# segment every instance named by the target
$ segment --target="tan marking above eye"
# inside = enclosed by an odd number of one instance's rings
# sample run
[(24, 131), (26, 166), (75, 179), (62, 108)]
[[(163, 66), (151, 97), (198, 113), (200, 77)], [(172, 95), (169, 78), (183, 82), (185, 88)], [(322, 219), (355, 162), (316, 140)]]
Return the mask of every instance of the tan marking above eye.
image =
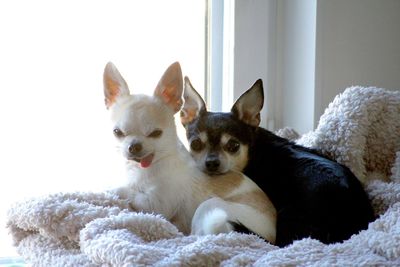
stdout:
[(200, 138), (203, 143), (207, 143), (208, 139), (207, 133), (205, 132), (201, 132), (198, 134), (198, 138)]

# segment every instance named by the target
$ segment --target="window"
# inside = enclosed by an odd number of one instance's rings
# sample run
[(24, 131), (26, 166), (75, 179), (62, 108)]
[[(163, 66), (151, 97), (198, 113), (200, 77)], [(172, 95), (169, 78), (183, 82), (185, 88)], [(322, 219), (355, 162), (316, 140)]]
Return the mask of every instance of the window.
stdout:
[(227, 1), (209, 0), (208, 5), (209, 9), (208, 14), (208, 23), (209, 27), (208, 38), (208, 68), (207, 79), (208, 83), (206, 87), (208, 90), (206, 96), (208, 97), (207, 102), (209, 110), (214, 111), (229, 111), (231, 106), (233, 103), (233, 78), (234, 72), (233, 68), (234, 62), (234, 15), (235, 1)]
[[(17, 0), (0, 2), (0, 33), (2, 37), (0, 53), (0, 89), (2, 102), (0, 106), (0, 120), (2, 127), (0, 142), (0, 175), (2, 182), (0, 189), (0, 223), (4, 225), (6, 211), (13, 202), (26, 197), (62, 191), (100, 190), (125, 177), (123, 162), (115, 150), (109, 117), (104, 105), (102, 83), (103, 68), (109, 60), (117, 66), (129, 85), (132, 93), (146, 93), (151, 94), (163, 72), (174, 61), (180, 61), (184, 74), (188, 76), (200, 91), (204, 88), (205, 58), (205, 1), (163, 0), (133, 1), (75, 0), (63, 1), (41, 0), (35, 1)], [(0, 227), (0, 257), (14, 254), (4, 227)]]

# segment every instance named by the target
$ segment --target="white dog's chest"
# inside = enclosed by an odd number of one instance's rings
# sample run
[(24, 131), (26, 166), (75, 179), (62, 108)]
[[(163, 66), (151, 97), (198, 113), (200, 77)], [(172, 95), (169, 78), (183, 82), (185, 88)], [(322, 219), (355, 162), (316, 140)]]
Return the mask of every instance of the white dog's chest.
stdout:
[(179, 192), (179, 190), (174, 189), (167, 185), (152, 185), (146, 184), (144, 185), (137, 185), (133, 187), (129, 198), (130, 198), (135, 208), (141, 211), (152, 213), (157, 213), (163, 215), (166, 219), (170, 219), (178, 217), (184, 217), (186, 213), (184, 207), (188, 203), (183, 203), (183, 199), (182, 192)]
[(133, 202), (135, 207), (137, 207), (139, 210), (147, 212), (151, 212), (154, 205), (154, 200), (148, 192), (138, 191), (137, 192), (133, 194), (132, 199)]

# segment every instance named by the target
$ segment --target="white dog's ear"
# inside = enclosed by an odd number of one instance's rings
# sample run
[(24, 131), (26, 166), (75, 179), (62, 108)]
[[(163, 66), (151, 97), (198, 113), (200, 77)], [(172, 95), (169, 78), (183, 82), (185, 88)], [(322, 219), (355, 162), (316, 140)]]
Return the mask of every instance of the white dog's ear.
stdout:
[(205, 112), (206, 112), (206, 106), (204, 101), (197, 91), (195, 90), (190, 81), (187, 75), (184, 79), (184, 104), (180, 114), (181, 122), (184, 126), (193, 121), (194, 119), (198, 117), (200, 113)]
[(122, 96), (126, 96), (130, 94), (127, 84), (113, 63), (109, 62), (106, 66), (104, 70), (103, 79), (104, 86), (105, 104), (108, 109), (115, 103), (116, 99)]
[(183, 84), (182, 73), (181, 68), (179, 62), (175, 62), (167, 68), (160, 80), (154, 92), (154, 96), (159, 98), (176, 113), (181, 109), (183, 102), (182, 98)]
[(246, 92), (242, 94), (232, 107), (231, 112), (240, 120), (250, 125), (255, 127), (259, 126), (260, 122), (260, 112), (263, 106), (264, 100), (263, 87), (262, 80), (258, 79), (251, 88), (246, 91)]

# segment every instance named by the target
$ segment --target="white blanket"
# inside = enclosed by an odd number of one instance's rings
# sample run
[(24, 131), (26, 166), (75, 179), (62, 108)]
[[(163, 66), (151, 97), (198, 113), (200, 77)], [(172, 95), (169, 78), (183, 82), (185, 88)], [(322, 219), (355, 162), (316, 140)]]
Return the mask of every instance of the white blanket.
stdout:
[[(19, 252), (25, 260), (35, 266), (144, 266), (148, 265), (161, 266), (294, 266), (363, 266), (368, 265), (391, 266), (400, 265), (400, 153), (396, 154), (400, 149), (400, 92), (389, 92), (382, 89), (354, 87), (348, 89), (341, 95), (337, 96), (321, 118), (318, 128), (314, 131), (301, 137), (297, 142), (309, 146), (321, 149), (326, 154), (349, 166), (365, 184), (375, 210), (380, 217), (369, 225), (368, 229), (354, 235), (348, 240), (342, 243), (326, 245), (312, 239), (302, 239), (284, 248), (279, 248), (269, 244), (255, 236), (236, 233), (202, 236), (185, 236), (173, 225), (158, 215), (129, 212), (127, 203), (109, 192), (97, 193), (78, 192), (74, 193), (62, 193), (31, 199), (17, 203), (8, 212), (8, 226)], [(277, 133), (290, 137), (296, 137), (293, 131), (285, 129)]]

